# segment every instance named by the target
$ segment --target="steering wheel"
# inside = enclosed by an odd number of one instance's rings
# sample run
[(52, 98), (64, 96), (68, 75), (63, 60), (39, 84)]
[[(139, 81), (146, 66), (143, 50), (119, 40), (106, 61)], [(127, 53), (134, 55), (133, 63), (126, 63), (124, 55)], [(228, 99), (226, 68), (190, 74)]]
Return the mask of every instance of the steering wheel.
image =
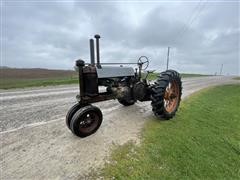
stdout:
[[(146, 70), (148, 68), (149, 64), (149, 60), (146, 56), (143, 56), (139, 57), (138, 61), (138, 65), (141, 65), (142, 66), (142, 70)], [(143, 68), (143, 64), (147, 64), (144, 66)]]

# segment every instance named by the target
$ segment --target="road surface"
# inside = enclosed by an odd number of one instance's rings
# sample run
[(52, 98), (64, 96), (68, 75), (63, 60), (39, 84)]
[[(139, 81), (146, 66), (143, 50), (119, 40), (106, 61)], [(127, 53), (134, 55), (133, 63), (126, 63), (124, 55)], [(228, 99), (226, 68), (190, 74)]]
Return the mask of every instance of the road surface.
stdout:
[[(7, 90), (0, 90), (1, 105), (0, 108), (0, 125), (1, 155), (0, 159), (1, 175), (1, 179), (80, 179), (84, 177), (92, 171), (102, 166), (104, 162), (114, 144), (123, 144), (129, 141), (133, 141), (139, 144), (139, 135), (145, 121), (153, 117), (151, 110), (150, 102), (139, 102), (134, 105), (129, 107), (125, 107), (113, 100), (98, 103), (94, 104), (102, 110), (104, 117), (103, 122), (99, 130), (93, 135), (84, 139), (81, 139), (73, 135), (67, 128), (65, 124), (65, 116), (69, 108), (76, 103), (75, 97), (78, 92), (78, 85), (67, 86), (58, 86), (27, 89)], [(206, 87), (222, 84), (235, 83), (239, 83), (231, 77), (222, 77), (216, 76), (214, 77), (204, 77), (183, 79), (183, 99), (197, 91)]]

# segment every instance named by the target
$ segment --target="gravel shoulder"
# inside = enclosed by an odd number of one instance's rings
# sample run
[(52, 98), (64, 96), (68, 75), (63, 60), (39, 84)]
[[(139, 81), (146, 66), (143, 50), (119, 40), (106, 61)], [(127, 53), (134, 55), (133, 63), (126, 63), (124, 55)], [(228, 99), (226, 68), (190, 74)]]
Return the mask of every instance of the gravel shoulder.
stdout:
[[(65, 124), (65, 116), (67, 111), (75, 102), (75, 97), (78, 91), (78, 85), (71, 85), (69, 86), (60, 86), (41, 88), (35, 88), (20, 90), (0, 91), (1, 105), (0, 110), (1, 114), (0, 125), (1, 155), (0, 159), (1, 173), (1, 179), (75, 179), (83, 177), (93, 169), (101, 167), (109, 153), (113, 144), (123, 144), (129, 141), (139, 142), (139, 136), (144, 123), (149, 118), (154, 117), (151, 111), (150, 102), (139, 102), (134, 105), (129, 107), (121, 106), (117, 101), (113, 100), (94, 104), (103, 111), (104, 119), (103, 123), (99, 130), (93, 135), (84, 139), (77, 138), (68, 130)], [(203, 77), (195, 78), (183, 79), (183, 99), (191, 94), (201, 89), (211, 86), (222, 84), (239, 83), (239, 81), (231, 79), (233, 77)]]

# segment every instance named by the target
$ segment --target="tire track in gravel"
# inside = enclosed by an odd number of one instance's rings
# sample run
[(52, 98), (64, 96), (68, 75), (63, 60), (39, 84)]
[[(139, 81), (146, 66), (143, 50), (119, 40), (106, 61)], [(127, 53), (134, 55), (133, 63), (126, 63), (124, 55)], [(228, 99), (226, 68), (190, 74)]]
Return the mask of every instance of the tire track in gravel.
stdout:
[[(104, 159), (108, 156), (113, 144), (123, 144), (131, 140), (137, 143), (139, 142), (139, 135), (145, 121), (153, 116), (151, 109), (150, 102), (138, 102), (134, 105), (129, 107), (124, 107), (114, 100), (104, 102), (100, 102), (95, 104), (103, 111), (104, 119), (100, 129), (93, 135), (84, 139), (81, 139), (72, 135), (65, 125), (65, 116), (68, 109), (76, 102), (75, 98), (78, 87), (76, 84), (69, 87), (64, 86), (35, 89), (4, 91), (0, 91), (1, 105), (0, 114), (1, 112), (1, 131), (0, 135), (1, 145), (1, 149), (0, 166), (2, 170), (0, 179), (81, 179), (93, 169), (103, 166)], [(200, 89), (214, 85), (238, 82), (232, 80), (232, 77), (203, 77), (199, 78), (183, 79), (183, 98)]]

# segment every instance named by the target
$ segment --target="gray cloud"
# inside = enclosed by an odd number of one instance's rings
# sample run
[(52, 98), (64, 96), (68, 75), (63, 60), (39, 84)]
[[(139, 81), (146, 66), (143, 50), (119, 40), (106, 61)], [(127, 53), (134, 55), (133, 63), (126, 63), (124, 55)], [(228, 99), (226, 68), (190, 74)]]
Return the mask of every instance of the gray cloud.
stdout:
[(202, 1), (192, 2), (148, 3), (144, 2), (134, 3), (120, 2), (116, 3), (108, 2), (82, 2), (74, 1), (70, 2), (50, 1), (52, 2), (16, 1), (4, 1), (2, 8), (3, 22), (1, 22), (3, 33), (1, 40), (3, 44), (3, 56), (2, 65), (14, 67), (37, 67), (61, 69), (71, 69), (74, 64), (75, 59), (81, 58), (87, 61), (89, 60), (89, 46), (88, 41), (94, 34), (98, 33), (102, 36), (101, 43), (101, 53), (102, 61), (106, 62), (110, 61), (131, 62), (137, 61), (138, 57), (142, 55), (147, 55), (151, 60), (150, 68), (156, 69), (160, 71), (165, 69), (166, 63), (166, 55), (167, 47), (171, 46), (170, 65), (171, 68), (184, 72), (207, 73), (212, 74), (219, 71), (221, 64), (224, 64), (224, 74), (239, 74), (239, 35), (240, 31), (239, 20), (239, 2), (220, 2)]

